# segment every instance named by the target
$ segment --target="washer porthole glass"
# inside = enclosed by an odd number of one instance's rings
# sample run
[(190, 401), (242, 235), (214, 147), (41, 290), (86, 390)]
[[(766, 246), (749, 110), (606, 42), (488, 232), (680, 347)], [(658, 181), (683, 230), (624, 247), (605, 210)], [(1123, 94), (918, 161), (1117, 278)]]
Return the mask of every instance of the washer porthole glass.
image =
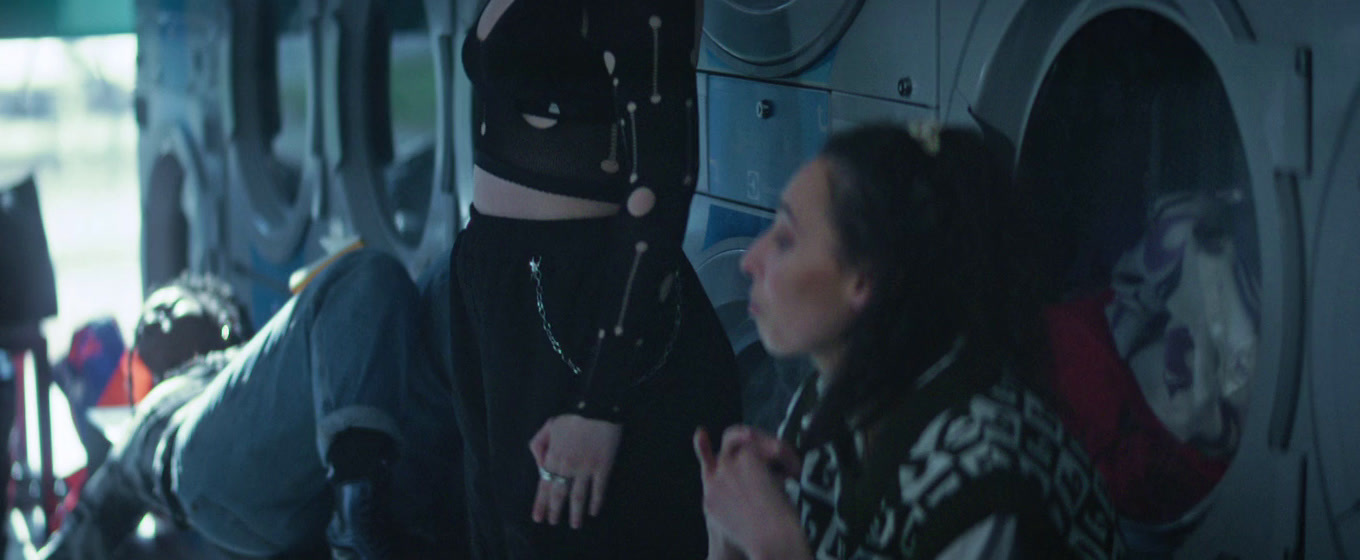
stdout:
[(379, 197), (390, 229), (404, 242), (414, 245), (420, 241), (427, 219), (433, 186), (436, 157), (436, 136), (438, 123), (437, 72), (426, 13), (420, 1), (404, 0), (387, 4), (391, 26), (389, 50), (388, 100), (391, 129), (391, 159), (383, 169)]
[(308, 105), (308, 81), (311, 75), (310, 68), (307, 23), (298, 1), (270, 2), (270, 25), (265, 26), (273, 32), (273, 64), (275, 91), (271, 93), (277, 104), (277, 128), (268, 142), (275, 166), (275, 179), (272, 183), (284, 200), (290, 204), (296, 200), (306, 147), (306, 129)]

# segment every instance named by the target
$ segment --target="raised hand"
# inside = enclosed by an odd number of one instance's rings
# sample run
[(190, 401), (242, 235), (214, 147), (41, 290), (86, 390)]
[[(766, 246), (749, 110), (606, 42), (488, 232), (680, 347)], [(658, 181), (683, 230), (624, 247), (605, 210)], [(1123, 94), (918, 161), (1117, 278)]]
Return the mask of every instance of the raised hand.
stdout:
[(701, 428), (695, 432), (694, 448), (701, 467), (704, 490), (704, 509), (709, 531), (711, 560), (748, 557), (753, 559), (770, 558), (800, 558), (808, 556), (807, 545), (794, 509), (782, 487), (783, 480), (800, 472), (800, 461), (792, 448), (772, 436), (748, 427), (740, 426), (728, 429), (724, 436), (721, 450), (715, 456), (708, 434)]

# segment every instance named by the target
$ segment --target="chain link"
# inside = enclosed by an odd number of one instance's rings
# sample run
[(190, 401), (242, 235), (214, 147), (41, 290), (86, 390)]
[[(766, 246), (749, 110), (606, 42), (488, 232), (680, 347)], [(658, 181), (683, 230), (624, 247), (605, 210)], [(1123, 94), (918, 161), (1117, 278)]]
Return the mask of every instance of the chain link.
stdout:
[[(581, 370), (571, 358), (567, 356), (553, 333), (552, 327), (546, 313), (543, 296), (541, 265), (541, 257), (535, 257), (529, 260), (530, 274), (535, 284), (536, 308), (541, 320), (543, 330), (553, 350), (576, 376), (580, 376)], [(677, 339), (680, 331), (683, 299), (682, 294), (682, 283), (678, 273), (675, 278), (674, 285), (676, 304), (675, 316), (672, 332), (660, 358), (647, 374), (639, 378), (631, 384), (635, 387), (640, 385), (654, 376), (666, 363)]]
[(676, 300), (675, 318), (671, 335), (659, 360), (647, 374), (637, 379), (632, 385), (634, 387), (638, 386), (655, 376), (666, 363), (680, 332), (683, 299), (681, 290), (682, 286), (681, 279), (677, 272), (675, 277), (673, 289), (676, 291), (673, 296)]
[(533, 257), (529, 263), (530, 272), (535, 284), (537, 310), (542, 322), (542, 327), (553, 349), (576, 376), (580, 376), (581, 370), (564, 352), (554, 335), (549, 321), (546, 315), (543, 297), (543, 292), (540, 267), (541, 261), (540, 257)]

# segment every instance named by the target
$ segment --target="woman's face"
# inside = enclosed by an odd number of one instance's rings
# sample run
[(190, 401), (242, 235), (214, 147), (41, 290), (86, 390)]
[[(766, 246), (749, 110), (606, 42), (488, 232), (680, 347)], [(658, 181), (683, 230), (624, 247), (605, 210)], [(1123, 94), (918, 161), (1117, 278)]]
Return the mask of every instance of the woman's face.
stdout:
[(830, 220), (830, 195), (827, 163), (818, 158), (805, 165), (793, 178), (785, 190), (773, 225), (756, 240), (742, 260), (741, 270), (752, 279), (749, 312), (756, 323), (762, 343), (772, 355), (809, 354), (825, 373), (842, 346), (846, 329), (862, 308), (869, 294), (866, 278), (858, 271), (842, 264), (839, 255), (840, 240)]

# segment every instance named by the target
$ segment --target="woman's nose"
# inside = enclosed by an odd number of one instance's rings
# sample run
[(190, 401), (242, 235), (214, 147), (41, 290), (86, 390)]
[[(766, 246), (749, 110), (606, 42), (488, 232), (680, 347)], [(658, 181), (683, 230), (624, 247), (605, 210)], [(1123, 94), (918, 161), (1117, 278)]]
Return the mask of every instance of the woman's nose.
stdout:
[(749, 278), (754, 278), (755, 274), (756, 262), (757, 255), (763, 236), (757, 238), (743, 255), (741, 259), (739, 268), (743, 274)]

